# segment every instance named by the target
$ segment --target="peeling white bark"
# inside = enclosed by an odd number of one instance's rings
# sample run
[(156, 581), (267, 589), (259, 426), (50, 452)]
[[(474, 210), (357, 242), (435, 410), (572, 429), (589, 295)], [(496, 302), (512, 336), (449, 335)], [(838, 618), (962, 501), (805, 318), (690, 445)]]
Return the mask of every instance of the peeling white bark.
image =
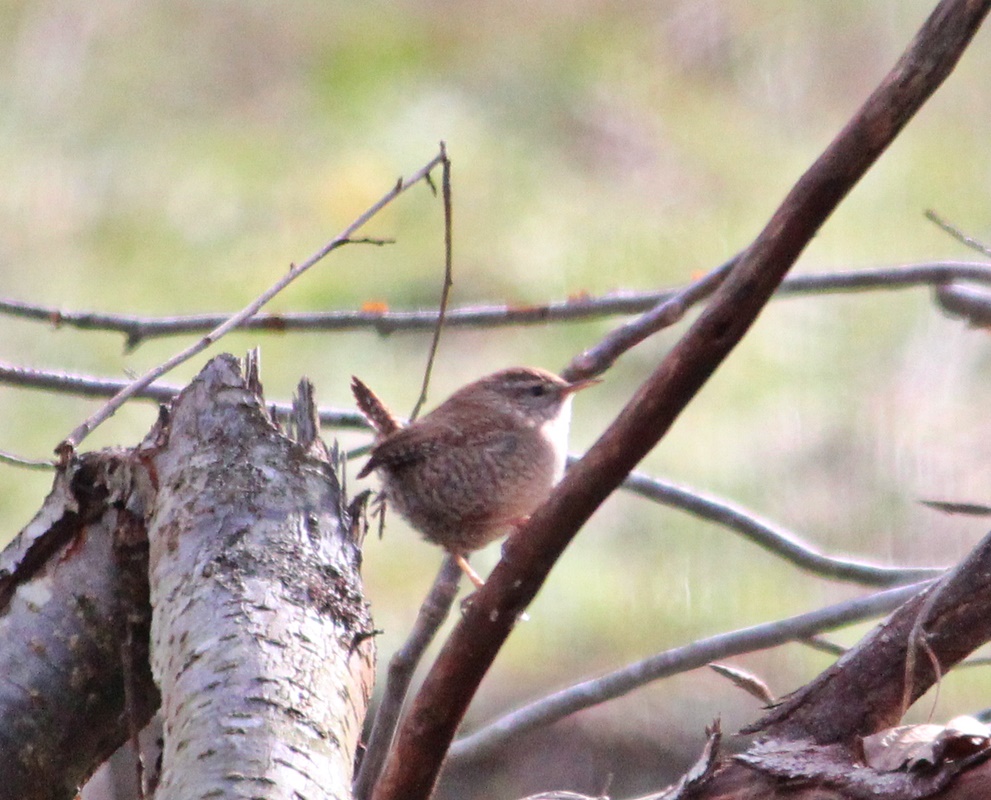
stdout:
[[(214, 358), (138, 448), (83, 454), (56, 476), (53, 491), (36, 517), (0, 555), (0, 800), (70, 800), (94, 769), (150, 720), (159, 700), (149, 664), (147, 621), (153, 619), (154, 674), (161, 687), (165, 745), (156, 797), (349, 798), (353, 760), (373, 676), (374, 646), (358, 573), (360, 551), (349, 530), (344, 497), (308, 412), (295, 422), (296, 442), (269, 422), (254, 381), (244, 379), (235, 358)], [(299, 407), (308, 407), (308, 392), (302, 391)], [(158, 774), (146, 764), (145, 780)]]
[(199, 797), (349, 798), (354, 753), (372, 681), (372, 650), (358, 576), (359, 552), (341, 519), (341, 494), (332, 471), (315, 451), (289, 439), (269, 421), (258, 398), (247, 389), (233, 358), (218, 358), (188, 388), (165, 427), (167, 440), (151, 460), (158, 483), (157, 503), (149, 524), (152, 621), (152, 668), (162, 694), (165, 746), (158, 798), (182, 800)]

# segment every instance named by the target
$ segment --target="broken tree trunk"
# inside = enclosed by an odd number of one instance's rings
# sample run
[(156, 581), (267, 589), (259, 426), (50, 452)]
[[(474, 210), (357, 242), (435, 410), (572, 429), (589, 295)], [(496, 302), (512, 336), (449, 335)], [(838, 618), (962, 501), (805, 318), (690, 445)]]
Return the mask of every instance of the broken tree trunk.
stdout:
[(236, 359), (224, 355), (212, 360), (171, 406), (139, 448), (83, 455), (60, 472), (41, 512), (2, 555), (0, 581), (0, 797), (68, 798), (105, 758), (147, 723), (161, 699), (165, 745), (156, 797), (225, 796), (348, 798), (356, 746), (373, 678), (374, 649), (359, 576), (360, 554), (333, 461), (316, 435), (307, 383), (302, 385), (293, 437), (286, 435), (267, 415), (256, 380), (245, 378)]

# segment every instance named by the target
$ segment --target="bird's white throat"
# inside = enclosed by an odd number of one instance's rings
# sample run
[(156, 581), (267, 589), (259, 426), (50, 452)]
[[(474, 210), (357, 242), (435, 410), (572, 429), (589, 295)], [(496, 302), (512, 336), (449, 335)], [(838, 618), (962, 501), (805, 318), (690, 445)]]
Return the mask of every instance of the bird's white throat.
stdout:
[(554, 457), (553, 484), (560, 481), (564, 474), (567, 455), (569, 432), (573, 397), (567, 396), (557, 416), (544, 423), (539, 430), (541, 434), (553, 449)]

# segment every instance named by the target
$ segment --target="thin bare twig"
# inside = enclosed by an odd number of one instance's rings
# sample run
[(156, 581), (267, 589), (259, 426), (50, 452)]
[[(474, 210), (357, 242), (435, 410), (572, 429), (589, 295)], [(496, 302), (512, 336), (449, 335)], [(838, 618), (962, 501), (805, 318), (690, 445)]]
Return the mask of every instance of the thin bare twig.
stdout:
[(622, 486), (635, 494), (687, 512), (735, 531), (761, 547), (799, 567), (822, 577), (847, 581), (870, 586), (895, 586), (935, 577), (946, 571), (941, 568), (883, 566), (828, 556), (818, 552), (793, 534), (725, 501), (664, 481), (634, 472), (625, 479)]
[[(875, 565), (828, 556), (816, 551), (797, 536), (727, 501), (705, 495), (695, 490), (639, 473), (631, 473), (621, 487), (640, 496), (686, 512), (740, 533), (760, 546), (802, 568), (824, 577), (846, 580), (864, 585), (893, 586), (934, 576), (943, 571), (938, 568), (912, 568)], [(28, 387), (88, 396), (111, 396), (128, 384), (122, 380), (102, 379), (14, 367), (0, 364), (0, 382)], [(367, 422), (360, 413), (333, 409), (319, 409), (318, 414), (321, 425), (342, 428), (367, 428)], [(177, 386), (154, 384), (141, 391), (136, 397), (167, 403), (181, 390)], [(284, 402), (268, 404), (280, 419), (288, 419), (292, 407)], [(362, 454), (368, 448), (360, 448), (347, 454), (349, 458)], [(574, 464), (575, 456), (568, 460)]]
[(55, 469), (56, 465), (52, 459), (44, 460), (32, 459), (20, 456), (4, 451), (0, 451), (0, 463), (4, 463), (13, 466), (30, 469), (47, 470)]
[[(623, 481), (622, 488), (646, 499), (661, 503), (738, 532), (761, 547), (817, 575), (873, 586), (894, 586), (935, 576), (941, 572), (940, 568), (882, 566), (828, 556), (816, 551), (794, 534), (728, 502), (673, 483), (634, 472)], [(0, 381), (22, 386), (89, 396), (111, 396), (127, 385), (126, 381), (94, 378), (24, 369), (0, 364)], [(342, 428), (366, 428), (368, 423), (360, 413), (333, 409), (319, 409), (318, 414), (321, 425)], [(177, 386), (155, 384), (144, 389), (136, 397), (168, 403), (180, 390)], [(270, 403), (279, 419), (288, 419), (292, 406), (284, 403)], [(367, 452), (367, 446), (348, 452), (349, 459)], [(575, 463), (575, 457), (571, 457), (568, 463)]]
[(415, 420), (427, 398), (430, 379), (446, 315), (450, 292), (453, 285), (453, 235), (452, 218), (451, 163), (446, 154), (445, 144), (441, 141), (442, 171), (442, 194), (444, 218), (444, 242), (445, 254), (444, 279), (435, 328), (429, 350), (420, 393), (418, 398), (410, 415), (410, 421)]
[[(634, 472), (623, 481), (622, 488), (640, 496), (686, 512), (698, 517), (738, 532), (758, 545), (800, 567), (823, 577), (851, 581), (862, 585), (893, 586), (938, 575), (943, 570), (933, 567), (900, 567), (876, 565), (828, 556), (816, 551), (794, 534), (731, 503), (673, 483)], [(19, 368), (0, 364), (0, 381), (16, 385), (93, 396), (113, 395), (128, 383), (121, 380), (99, 379)], [(367, 422), (360, 413), (322, 408), (318, 413), (321, 425), (343, 428), (367, 428)], [(179, 387), (155, 384), (144, 389), (138, 396), (163, 403), (168, 402), (178, 393)], [(287, 418), (292, 408), (287, 404), (272, 402), (271, 406), (280, 418)], [(368, 448), (361, 448), (348, 453), (348, 457), (357, 457)], [(572, 456), (568, 462), (572, 464), (577, 460)]]
[(594, 377), (604, 373), (624, 353), (655, 333), (680, 321), (691, 307), (708, 297), (716, 290), (740, 259), (739, 254), (672, 295), (660, 301), (652, 308), (638, 318), (614, 330), (594, 346), (575, 357), (561, 373), (564, 380), (573, 381)]
[(960, 229), (942, 218), (934, 209), (927, 209), (924, 216), (953, 238), (968, 247), (988, 257), (991, 257), (991, 247), (980, 241), (966, 234)]
[(93, 429), (111, 416), (129, 399), (167, 372), (205, 349), (249, 318), (293, 281), (334, 250), (349, 242), (351, 237), (381, 210), (410, 187), (422, 180), (442, 161), (443, 154), (439, 154), (405, 181), (401, 178), (393, 187), (361, 214), (341, 233), (300, 264), (292, 266), (288, 273), (239, 312), (228, 319), (197, 342), (146, 373), (116, 395), (95, 413), (74, 429), (55, 449), (63, 461), (69, 458), (77, 446)]
[(832, 656), (839, 657), (846, 653), (850, 649), (831, 641), (822, 636), (816, 635), (798, 640), (803, 644), (811, 648)]
[(376, 713), (370, 736), (355, 779), (353, 792), (355, 800), (367, 800), (380, 773), (392, 741), (413, 675), (424, 653), (448, 615), (459, 585), (462, 572), (454, 557), (447, 555), (444, 560), (431, 588), (422, 604), (410, 633), (402, 647), (395, 652), (390, 661), (385, 691)]
[(575, 684), (513, 711), (477, 731), (454, 742), (448, 752), (451, 760), (480, 758), (490, 754), (513, 738), (527, 731), (548, 725), (578, 711), (624, 695), (651, 682), (705, 666), (713, 661), (777, 646), (885, 614), (922, 590), (929, 582), (891, 589), (796, 616), (714, 636), (654, 655), (597, 678)]
[[(445, 327), (473, 329), (589, 320), (629, 314), (642, 314), (678, 296), (696, 283), (683, 288), (639, 292), (625, 291), (596, 296), (581, 295), (538, 305), (470, 305), (449, 309), (445, 316)], [(970, 282), (991, 286), (991, 266), (979, 262), (938, 261), (828, 273), (796, 275), (786, 278), (775, 294), (780, 297), (824, 293), (906, 289), (921, 286), (941, 286), (950, 282)], [(7, 299), (0, 299), (0, 314), (80, 330), (120, 333), (127, 337), (127, 348), (131, 349), (148, 339), (210, 331), (227, 320), (230, 314), (216, 313), (164, 317), (72, 311)], [(259, 313), (242, 323), (238, 329), (283, 332), (335, 332), (371, 329), (384, 336), (400, 333), (417, 333), (435, 330), (439, 315), (436, 309), (386, 311), (372, 310), (313, 312)], [(678, 321), (672, 313), (670, 325)]]

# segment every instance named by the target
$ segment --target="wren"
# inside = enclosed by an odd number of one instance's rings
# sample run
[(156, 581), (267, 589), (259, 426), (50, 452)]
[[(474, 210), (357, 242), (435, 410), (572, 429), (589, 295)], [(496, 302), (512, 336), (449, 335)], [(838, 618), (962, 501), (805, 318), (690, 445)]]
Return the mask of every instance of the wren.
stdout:
[(373, 392), (356, 377), (351, 386), (359, 408), (378, 433), (370, 457), (358, 475), (359, 479), (377, 470), (388, 502), (429, 541), (449, 551), (477, 586), (482, 581), (467, 563), (467, 555), (519, 526), (545, 500), (564, 472), (573, 393), (599, 382), (593, 379), (570, 382), (542, 369), (518, 367), (499, 371), (462, 387), (432, 412), (403, 427)]

